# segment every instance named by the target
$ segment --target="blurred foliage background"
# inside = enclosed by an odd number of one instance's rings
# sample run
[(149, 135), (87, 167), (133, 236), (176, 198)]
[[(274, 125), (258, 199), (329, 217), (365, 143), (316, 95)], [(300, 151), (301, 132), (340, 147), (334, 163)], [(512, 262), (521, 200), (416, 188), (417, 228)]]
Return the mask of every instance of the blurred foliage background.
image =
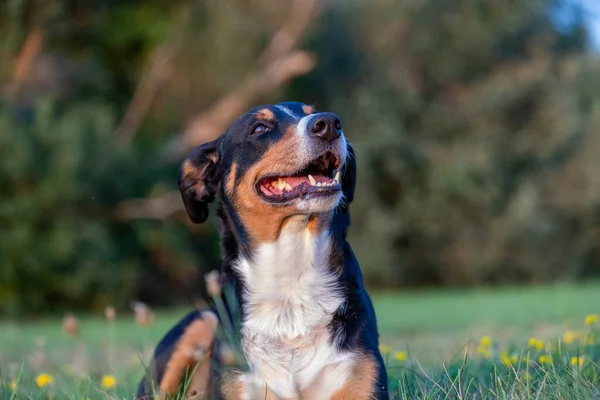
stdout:
[[(581, 10), (568, 0), (451, 0), (227, 0), (4, 0), (0, 10), (0, 316), (21, 316), (66, 309), (100, 309), (109, 304), (125, 306), (134, 298), (159, 306), (192, 302), (204, 294), (203, 273), (220, 265), (215, 220), (196, 227), (187, 220), (175, 185), (178, 166), (188, 150), (218, 135), (232, 119), (254, 105), (294, 99), (340, 114), (359, 159), (359, 189), (353, 205), (351, 239), (370, 288), (489, 285), (578, 280), (600, 276), (600, 61), (591, 49)], [(555, 16), (569, 9), (569, 23), (556, 23)]]

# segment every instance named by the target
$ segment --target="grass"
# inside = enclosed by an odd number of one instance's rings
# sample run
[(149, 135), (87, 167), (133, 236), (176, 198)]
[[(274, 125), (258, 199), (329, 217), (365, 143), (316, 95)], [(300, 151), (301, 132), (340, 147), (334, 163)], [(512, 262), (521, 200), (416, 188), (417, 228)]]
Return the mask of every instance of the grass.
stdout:
[[(567, 285), (489, 290), (424, 291), (412, 293), (380, 293), (373, 296), (381, 333), (382, 350), (385, 354), (393, 398), (412, 399), (490, 398), (513, 399), (543, 399), (600, 398), (600, 345), (597, 341), (597, 323), (583, 324), (587, 315), (600, 313), (600, 283), (580, 285)], [(189, 310), (155, 311), (153, 324), (138, 325), (130, 313), (121, 313), (113, 323), (101, 317), (85, 316), (79, 318), (80, 335), (72, 336), (64, 334), (59, 317), (24, 324), (2, 323), (0, 331), (0, 399), (25, 398), (44, 399), (50, 396), (56, 399), (131, 399), (155, 344), (171, 325)], [(45, 384), (43, 373), (53, 382), (40, 389), (38, 384)], [(110, 380), (113, 376), (117, 380), (115, 388)]]

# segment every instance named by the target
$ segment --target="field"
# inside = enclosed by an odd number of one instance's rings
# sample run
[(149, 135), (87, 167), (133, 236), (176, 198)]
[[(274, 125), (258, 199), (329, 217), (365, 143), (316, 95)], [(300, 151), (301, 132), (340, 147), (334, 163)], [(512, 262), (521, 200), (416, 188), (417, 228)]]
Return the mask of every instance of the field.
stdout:
[[(580, 398), (585, 399), (600, 398), (600, 346), (597, 342), (598, 316), (600, 312), (600, 284), (586, 284), (488, 290), (424, 291), (412, 293), (379, 293), (373, 296), (380, 326), (382, 349), (387, 360), (391, 389), (395, 398), (504, 398), (509, 399), (532, 398)], [(143, 326), (137, 324), (131, 311), (121, 311), (112, 322), (101, 316), (78, 316), (79, 335), (64, 333), (61, 318), (53, 318), (22, 324), (3, 322), (0, 329), (0, 398), (132, 399), (136, 385), (154, 345), (172, 324), (188, 310), (155, 310), (153, 323)]]

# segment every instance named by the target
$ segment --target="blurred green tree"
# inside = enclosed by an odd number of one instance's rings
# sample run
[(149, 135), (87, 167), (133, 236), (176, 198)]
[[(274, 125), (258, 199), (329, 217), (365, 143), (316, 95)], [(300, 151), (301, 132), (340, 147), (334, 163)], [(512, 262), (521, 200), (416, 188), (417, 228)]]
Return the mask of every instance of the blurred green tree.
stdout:
[(359, 191), (353, 206), (351, 239), (369, 283), (377, 286), (468, 285), (579, 279), (600, 273), (600, 205), (598, 108), (600, 69), (597, 55), (587, 52), (587, 33), (580, 20), (558, 29), (550, 17), (566, 0), (515, 0), (509, 5), (480, 0), (432, 1), (377, 1), (249, 0), (219, 1), (13, 0), (0, 4), (0, 91), (0, 313), (16, 315), (53, 309), (101, 307), (111, 302), (124, 307), (132, 298), (163, 304), (192, 299), (203, 292), (202, 273), (218, 266), (218, 246), (214, 222), (196, 227), (187, 222), (175, 185), (177, 167), (185, 152), (220, 133), (234, 117), (257, 103), (294, 99), (340, 114), (359, 159)]
[[(575, 20), (568, 29), (558, 30), (550, 18), (559, 1), (514, 1), (508, 6), (500, 3), (466, 0), (450, 2), (354, 2), (341, 5), (328, 20), (344, 20), (346, 29), (332, 30), (325, 24), (313, 37), (314, 50), (334, 41), (344, 32), (353, 41), (334, 59), (347, 61), (342, 67), (332, 60), (337, 72), (354, 64), (361, 75), (342, 73), (334, 75), (348, 77), (329, 92), (307, 93), (315, 100), (340, 112), (359, 156), (361, 190), (353, 208), (352, 241), (371, 283), (382, 285), (466, 285), (548, 281), (580, 278), (598, 271), (598, 235), (600, 188), (593, 172), (600, 168), (598, 122), (598, 58), (587, 52), (587, 36), (581, 21)], [(303, 87), (321, 87), (314, 80), (316, 73), (298, 80), (295, 87), (302, 93)], [(322, 81), (329, 71), (320, 63)]]

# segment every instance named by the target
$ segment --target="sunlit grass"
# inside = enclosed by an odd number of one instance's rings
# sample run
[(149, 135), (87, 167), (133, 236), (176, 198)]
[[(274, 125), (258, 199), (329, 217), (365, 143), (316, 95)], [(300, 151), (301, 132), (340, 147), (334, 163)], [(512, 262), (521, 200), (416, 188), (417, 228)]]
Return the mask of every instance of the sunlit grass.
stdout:
[(564, 343), (561, 336), (552, 341), (545, 341), (535, 338), (524, 339), (501, 347), (489, 336), (482, 336), (477, 343), (477, 355), (469, 354), (467, 347), (461, 358), (428, 371), (419, 363), (418, 356), (410, 357), (404, 351), (400, 357), (390, 357), (394, 350), (389, 345), (381, 345), (390, 377), (391, 391), (396, 398), (409, 399), (449, 398), (522, 399), (590, 399), (600, 397), (600, 325), (592, 313), (581, 322), (587, 329), (579, 330), (575, 336), (570, 336), (570, 343)]
[[(386, 361), (393, 398), (409, 399), (484, 398), (516, 399), (553, 398), (560, 399), (600, 397), (600, 351), (598, 285), (573, 286), (469, 292), (436, 292), (395, 295), (385, 294), (373, 296), (382, 336), (380, 349)], [(158, 340), (187, 310), (152, 311), (140, 303), (134, 303), (131, 311), (117, 313), (109, 307), (101, 317), (79, 317), (72, 315), (25, 324), (3, 323), (0, 332), (0, 399), (133, 399), (138, 382)]]

